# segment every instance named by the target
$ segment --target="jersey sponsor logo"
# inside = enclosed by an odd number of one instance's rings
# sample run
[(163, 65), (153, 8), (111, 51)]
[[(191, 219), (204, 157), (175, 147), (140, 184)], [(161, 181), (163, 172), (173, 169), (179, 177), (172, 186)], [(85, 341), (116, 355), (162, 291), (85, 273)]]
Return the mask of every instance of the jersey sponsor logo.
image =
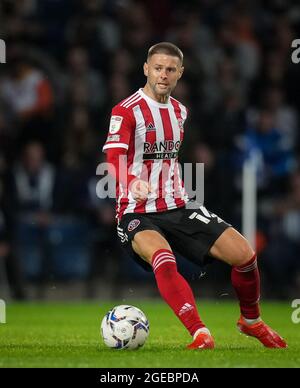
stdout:
[(111, 116), (110, 124), (109, 128), (109, 132), (110, 134), (114, 134), (118, 132), (120, 130), (123, 119), (123, 117), (121, 116)]
[(147, 154), (143, 154), (143, 160), (155, 160), (155, 159), (159, 160), (164, 159), (162, 160), (176, 159), (178, 156), (178, 152), (172, 152), (170, 153), (157, 153)]
[(120, 140), (120, 135), (112, 135), (108, 136), (107, 140), (108, 142), (112, 141), (119, 142)]
[(144, 160), (167, 159), (176, 159), (178, 156), (178, 151), (180, 147), (181, 143), (181, 141), (177, 141), (175, 142), (171, 140), (165, 140), (167, 141), (153, 142), (154, 143), (146, 142), (144, 144), (144, 149), (143, 158)]
[(151, 142), (145, 142), (144, 145), (144, 153), (164, 152), (167, 152), (178, 151), (180, 147), (181, 143), (181, 141), (177, 141), (175, 142), (171, 140), (167, 140), (163, 141), (150, 143)]
[(136, 219), (135, 219), (131, 221), (130, 222), (128, 226), (128, 231), (130, 232), (137, 228), (140, 224), (140, 220)]

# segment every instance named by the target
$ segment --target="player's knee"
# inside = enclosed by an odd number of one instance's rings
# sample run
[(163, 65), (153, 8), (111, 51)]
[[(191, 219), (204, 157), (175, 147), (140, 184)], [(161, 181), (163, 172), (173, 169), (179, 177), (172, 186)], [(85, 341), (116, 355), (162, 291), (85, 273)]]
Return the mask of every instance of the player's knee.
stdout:
[(155, 252), (161, 249), (166, 249), (171, 250), (171, 249), (168, 243), (158, 232), (154, 231), (141, 231), (135, 235), (134, 239), (132, 242), (132, 246), (135, 252), (144, 260), (150, 264), (152, 264), (152, 258)]
[(254, 250), (252, 248), (247, 240), (243, 240), (240, 244), (238, 251), (239, 252), (234, 263), (232, 264), (235, 266), (241, 266), (249, 262), (251, 259), (255, 254)]

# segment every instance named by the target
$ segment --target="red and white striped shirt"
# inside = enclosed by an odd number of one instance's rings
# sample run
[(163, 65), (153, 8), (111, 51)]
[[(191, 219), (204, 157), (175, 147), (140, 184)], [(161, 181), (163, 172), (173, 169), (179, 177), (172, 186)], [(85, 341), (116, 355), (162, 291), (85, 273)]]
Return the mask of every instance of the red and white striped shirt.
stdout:
[(184, 132), (183, 125), (187, 116), (187, 109), (171, 96), (166, 104), (157, 102), (146, 95), (140, 88), (136, 93), (121, 102), (112, 109), (109, 133), (103, 151), (113, 148), (122, 148), (127, 150), (127, 166), (129, 173), (148, 182), (152, 190), (147, 199), (141, 203), (137, 203), (130, 192), (125, 191), (121, 183), (117, 182), (117, 217), (119, 221), (125, 213), (141, 213), (160, 212), (183, 207), (187, 203), (188, 198), (181, 179), (178, 160), (178, 152), (183, 139)]

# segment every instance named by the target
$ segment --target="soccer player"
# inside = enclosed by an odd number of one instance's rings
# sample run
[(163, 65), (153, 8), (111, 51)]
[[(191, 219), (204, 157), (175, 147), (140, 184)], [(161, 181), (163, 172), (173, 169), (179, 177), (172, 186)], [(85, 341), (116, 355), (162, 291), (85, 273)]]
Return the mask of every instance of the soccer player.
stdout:
[(241, 315), (237, 323), (238, 329), (246, 335), (255, 337), (265, 346), (271, 348), (284, 348), (288, 345), (279, 335), (263, 322), (260, 316), (259, 300), (260, 296), (260, 278), (255, 253), (246, 239), (235, 229), (200, 204), (192, 210), (179, 173), (178, 152), (183, 139), (187, 109), (170, 95), (183, 73), (183, 54), (179, 48), (168, 42), (161, 42), (151, 47), (148, 52), (147, 60), (143, 68), (147, 81), (145, 86), (115, 106), (112, 110), (108, 137), (102, 151), (106, 152), (109, 172), (116, 180), (118, 234), (123, 245), (138, 263), (146, 269), (153, 271), (160, 294), (192, 336), (193, 340), (187, 347), (191, 349), (214, 349), (214, 340), (209, 330), (200, 318), (192, 291), (188, 283), (178, 271), (173, 249), (192, 261), (201, 265), (212, 259), (222, 260), (232, 267), (231, 280), (240, 304)]

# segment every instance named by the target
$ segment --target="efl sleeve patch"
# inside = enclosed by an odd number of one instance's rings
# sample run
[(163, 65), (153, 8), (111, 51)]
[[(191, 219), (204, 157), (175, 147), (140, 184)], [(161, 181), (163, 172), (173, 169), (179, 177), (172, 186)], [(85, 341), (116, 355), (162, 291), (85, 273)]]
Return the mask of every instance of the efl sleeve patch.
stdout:
[(118, 116), (112, 115), (114, 116), (111, 116), (110, 124), (109, 128), (109, 132), (110, 134), (114, 134), (118, 132), (120, 130), (123, 119), (123, 117), (122, 116)]

